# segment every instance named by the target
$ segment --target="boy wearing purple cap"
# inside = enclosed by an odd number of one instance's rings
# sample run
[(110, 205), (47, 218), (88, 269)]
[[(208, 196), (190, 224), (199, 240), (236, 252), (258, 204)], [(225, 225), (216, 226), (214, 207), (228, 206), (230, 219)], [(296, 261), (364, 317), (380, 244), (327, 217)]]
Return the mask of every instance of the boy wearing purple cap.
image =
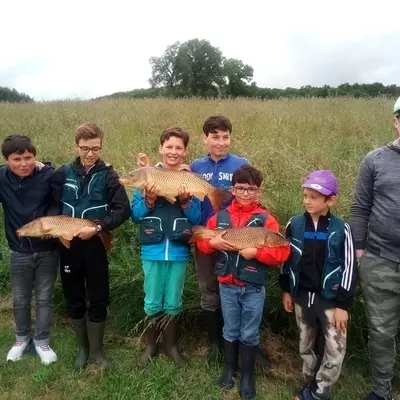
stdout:
[[(306, 384), (295, 394), (294, 400), (331, 400), (331, 390), (334, 383), (338, 380), (346, 350), (346, 336), (348, 317), (348, 310), (354, 295), (356, 284), (355, 256), (350, 226), (329, 211), (336, 202), (339, 191), (337, 179), (331, 171), (327, 170), (312, 171), (302, 186), (303, 190), (303, 203), (306, 210), (304, 214), (293, 217), (287, 224), (286, 235), (291, 244), (292, 250), (288, 260), (284, 265), (279, 279), (283, 293), (283, 306), (288, 313), (295, 310), (296, 320), (300, 332), (299, 349), (303, 364), (303, 372)], [(314, 347), (319, 322), (322, 328), (325, 341), (324, 353), (319, 367)]]

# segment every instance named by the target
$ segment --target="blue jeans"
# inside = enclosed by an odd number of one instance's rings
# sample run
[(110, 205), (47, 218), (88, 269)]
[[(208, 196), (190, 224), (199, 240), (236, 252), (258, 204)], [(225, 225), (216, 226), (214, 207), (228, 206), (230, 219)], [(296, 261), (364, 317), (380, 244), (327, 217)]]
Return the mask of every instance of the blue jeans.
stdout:
[(13, 307), (16, 329), (16, 339), (20, 341), (30, 341), (31, 337), (31, 300), (33, 288), (35, 289), (36, 311), (36, 328), (34, 337), (35, 345), (40, 345), (49, 344), (49, 339), (52, 317), (52, 304), (54, 284), (55, 284), (59, 262), (58, 252), (54, 251), (33, 253), (26, 253), (11, 251), (10, 260), (10, 271)]
[(232, 285), (220, 284), (220, 290), (221, 304), (224, 321), (223, 333), (224, 339), (230, 342), (238, 340), (243, 344), (247, 346), (255, 346), (259, 344), (259, 328), (262, 317), (265, 298), (265, 286), (257, 287), (249, 285), (243, 287)]

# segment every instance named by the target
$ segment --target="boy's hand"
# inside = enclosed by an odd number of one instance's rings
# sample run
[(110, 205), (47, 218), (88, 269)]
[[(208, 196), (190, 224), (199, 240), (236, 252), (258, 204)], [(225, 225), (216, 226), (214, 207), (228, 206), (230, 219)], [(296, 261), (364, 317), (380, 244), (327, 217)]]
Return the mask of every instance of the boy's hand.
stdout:
[(356, 259), (359, 260), (364, 253), (366, 251), (363, 249), (357, 249), (356, 251), (355, 249)]
[(145, 184), (144, 187), (144, 194), (146, 198), (147, 203), (151, 206), (152, 206), (155, 204), (158, 194), (159, 190), (155, 184), (153, 183), (151, 184)]
[(140, 168), (143, 167), (149, 167), (150, 165), (150, 160), (148, 156), (144, 153), (139, 153), (138, 156), (137, 164)]
[(334, 311), (332, 322), (333, 327), (334, 326), (338, 333), (342, 332), (344, 334), (347, 328), (348, 318), (348, 312), (345, 310), (336, 307)]
[(293, 312), (294, 308), (293, 301), (292, 297), (290, 293), (284, 292), (282, 298), (282, 303), (286, 312), (291, 313)]
[(186, 164), (181, 164), (180, 166), (180, 170), (185, 170), (191, 172), (190, 166)]
[(190, 198), (190, 193), (186, 184), (182, 184), (179, 189), (178, 192), (178, 197), (182, 205), (187, 204)]
[(35, 166), (40, 170), (46, 165), (41, 162), (36, 160), (35, 162)]
[(83, 240), (88, 240), (92, 238), (93, 236), (97, 234), (97, 230), (96, 227), (85, 227), (81, 229), (76, 233), (75, 232), (74, 237), (77, 237)]
[(210, 240), (210, 246), (216, 250), (223, 251), (237, 251), (237, 249), (234, 245), (227, 241), (223, 239), (223, 237), (226, 233), (226, 231), (223, 231), (211, 239)]
[(245, 248), (247, 249), (240, 250), (239, 253), (241, 256), (247, 260), (253, 259), (256, 257), (257, 253), (257, 248)]

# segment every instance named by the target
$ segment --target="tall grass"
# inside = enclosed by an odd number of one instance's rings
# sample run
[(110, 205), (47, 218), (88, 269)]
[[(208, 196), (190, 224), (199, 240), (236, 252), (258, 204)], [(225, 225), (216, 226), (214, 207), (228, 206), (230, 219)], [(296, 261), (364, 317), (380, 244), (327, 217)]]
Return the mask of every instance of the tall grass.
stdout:
[[(111, 163), (121, 174), (136, 167), (136, 155), (143, 151), (150, 155), (152, 162), (158, 160), (159, 135), (166, 127), (178, 124), (189, 130), (191, 136), (187, 161), (204, 155), (201, 127), (207, 117), (214, 114), (223, 114), (229, 117), (233, 122), (232, 152), (248, 158), (264, 172), (263, 201), (283, 226), (291, 215), (302, 212), (300, 184), (308, 172), (317, 168), (330, 168), (337, 174), (340, 182), (340, 200), (335, 210), (339, 216), (348, 219), (355, 178), (362, 157), (370, 150), (393, 139), (394, 135), (391, 120), (392, 100), (383, 99), (311, 99), (263, 101), (242, 99), (218, 101), (208, 101), (195, 99), (177, 100), (158, 99), (138, 100), (110, 100), (79, 102), (56, 102), (18, 105), (0, 104), (0, 133), (2, 138), (11, 133), (19, 132), (29, 135), (37, 145), (39, 160), (51, 160), (56, 167), (71, 160), (74, 156), (74, 128), (86, 120), (98, 123), (105, 131), (103, 159)], [(118, 328), (126, 333), (136, 327), (143, 317), (143, 278), (141, 270), (137, 229), (130, 221), (117, 230), (115, 250), (111, 253), (111, 291), (112, 295), (111, 314)], [(273, 328), (289, 332), (293, 331), (293, 319), (285, 315), (280, 304), (280, 294), (277, 282), (277, 271), (270, 271), (267, 300), (264, 320)], [(184, 315), (189, 324), (199, 311), (199, 297), (193, 264), (190, 264), (184, 295)], [(363, 344), (365, 339), (365, 321), (362, 303), (359, 295), (352, 310), (352, 325), (350, 336), (357, 339), (352, 343)], [(5, 258), (1, 264), (0, 283), (4, 288), (8, 288), (7, 251), (4, 236), (1, 231), (0, 245)], [(56, 302), (59, 312), (65, 312), (61, 289), (58, 283), (56, 293)]]

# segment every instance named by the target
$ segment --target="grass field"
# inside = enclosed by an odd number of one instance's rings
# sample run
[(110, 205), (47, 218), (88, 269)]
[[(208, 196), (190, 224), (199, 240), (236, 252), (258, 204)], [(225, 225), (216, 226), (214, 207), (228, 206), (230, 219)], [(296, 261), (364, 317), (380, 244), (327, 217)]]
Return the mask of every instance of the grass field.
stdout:
[[(84, 121), (95, 121), (105, 130), (104, 158), (122, 173), (135, 167), (137, 153), (146, 152), (156, 162), (159, 136), (164, 127), (179, 124), (191, 132), (188, 161), (204, 154), (201, 137), (202, 122), (210, 115), (220, 113), (231, 118), (233, 125), (233, 152), (248, 158), (264, 172), (263, 201), (283, 226), (291, 215), (302, 211), (299, 185), (308, 171), (318, 168), (330, 168), (338, 175), (341, 187), (340, 201), (336, 208), (337, 214), (348, 219), (352, 192), (359, 163), (366, 152), (393, 139), (394, 135), (391, 118), (392, 100), (319, 99), (282, 100), (263, 102), (255, 100), (210, 101), (194, 100), (126, 100), (9, 105), (0, 104), (0, 138), (17, 131), (33, 137), (38, 149), (38, 160), (52, 160), (56, 167), (71, 160), (74, 154), (74, 128)], [(8, 294), (7, 248), (2, 230), (0, 234), (0, 249), (5, 257), (0, 263), (0, 287), (3, 295), (0, 310), (0, 399), (43, 398), (52, 399), (238, 399), (237, 392), (223, 394), (214, 383), (220, 372), (219, 368), (208, 368), (203, 357), (206, 347), (205, 336), (200, 318), (199, 297), (193, 266), (190, 266), (184, 295), (183, 330), (183, 349), (190, 359), (189, 365), (180, 370), (162, 356), (142, 372), (135, 367), (135, 359), (141, 347), (140, 339), (143, 301), (142, 278), (135, 225), (128, 222), (117, 230), (115, 249), (110, 258), (112, 304), (106, 344), (109, 355), (117, 365), (114, 371), (107, 373), (92, 367), (80, 373), (71, 370), (74, 351), (73, 333), (66, 318), (60, 285), (56, 286), (55, 301), (56, 310), (55, 329), (52, 343), (59, 357), (59, 363), (48, 367), (41, 366), (37, 357), (28, 356), (16, 365), (5, 364), (5, 355), (13, 340), (13, 324)], [(275, 364), (268, 375), (260, 371), (257, 378), (258, 398), (270, 400), (289, 399), (299, 380), (300, 363), (296, 351), (296, 330), (292, 318), (284, 313), (280, 305), (276, 271), (271, 271), (263, 327), (269, 326), (273, 333), (264, 329), (262, 342)], [(369, 378), (366, 354), (366, 332), (362, 301), (359, 294), (351, 312), (350, 344), (343, 375), (335, 390), (335, 399), (361, 399), (368, 389)]]

